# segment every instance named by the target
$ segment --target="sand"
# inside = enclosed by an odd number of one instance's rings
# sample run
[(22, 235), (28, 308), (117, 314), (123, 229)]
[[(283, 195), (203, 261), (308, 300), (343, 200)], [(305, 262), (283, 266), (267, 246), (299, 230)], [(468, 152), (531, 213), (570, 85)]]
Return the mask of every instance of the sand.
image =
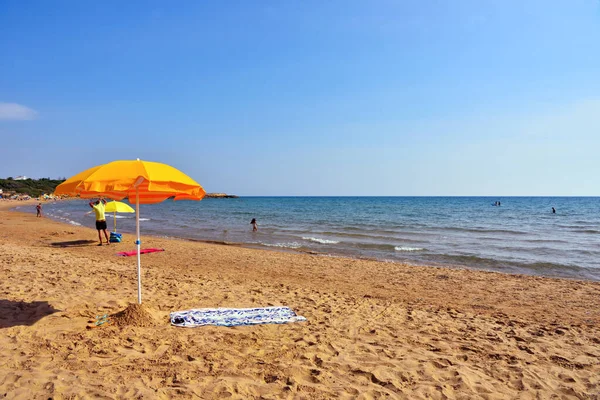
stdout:
[[(0, 397), (30, 399), (128, 398), (341, 399), (401, 398), (414, 399), (570, 399), (600, 398), (600, 283), (445, 268), (419, 267), (399, 264), (262, 250), (143, 236), (143, 247), (164, 247), (165, 252), (142, 255), (143, 285), (143, 310), (129, 305), (137, 302), (136, 257), (116, 257), (115, 252), (134, 250), (133, 235), (124, 234), (124, 243), (96, 247), (97, 233), (91, 228), (72, 226), (9, 210), (10, 202), (2, 202), (0, 208)], [(201, 307), (250, 307), (286, 305), (309, 320), (301, 323), (236, 327), (179, 328), (168, 325), (169, 312)], [(96, 326), (97, 317), (107, 314), (109, 322)]]

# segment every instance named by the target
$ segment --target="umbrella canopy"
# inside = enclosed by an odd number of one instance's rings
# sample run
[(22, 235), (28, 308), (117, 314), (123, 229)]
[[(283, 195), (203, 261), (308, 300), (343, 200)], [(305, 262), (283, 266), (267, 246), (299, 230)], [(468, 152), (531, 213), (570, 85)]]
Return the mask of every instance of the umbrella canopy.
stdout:
[(119, 212), (130, 213), (134, 213), (135, 211), (132, 207), (125, 203), (117, 201), (111, 201), (113, 202), (108, 202), (105, 207), (105, 212)]
[(139, 204), (149, 204), (161, 202), (170, 197), (174, 197), (174, 200), (200, 200), (205, 194), (204, 189), (190, 177), (173, 167), (162, 163), (134, 160), (120, 160), (88, 169), (68, 179), (56, 188), (55, 194), (78, 195), (83, 198), (105, 197), (115, 200), (120, 200), (127, 198), (131, 204), (136, 203), (136, 193), (139, 193)]
[(138, 303), (141, 304), (141, 265), (140, 254), (139, 205), (146, 204), (159, 203), (171, 197), (175, 200), (201, 200), (205, 194), (204, 189), (190, 177), (175, 168), (165, 164), (154, 162), (144, 161), (136, 160), (123, 160), (115, 161), (88, 169), (68, 179), (56, 187), (55, 194), (62, 195), (79, 196), (83, 198), (105, 197), (115, 200), (121, 200), (127, 198), (131, 204), (136, 204), (136, 216), (138, 287)]
[(117, 212), (128, 213), (135, 213), (135, 210), (125, 203), (117, 201), (113, 201), (108, 203), (107, 203), (105, 207), (105, 212), (113, 212), (113, 222), (114, 232), (116, 232), (116, 214)]

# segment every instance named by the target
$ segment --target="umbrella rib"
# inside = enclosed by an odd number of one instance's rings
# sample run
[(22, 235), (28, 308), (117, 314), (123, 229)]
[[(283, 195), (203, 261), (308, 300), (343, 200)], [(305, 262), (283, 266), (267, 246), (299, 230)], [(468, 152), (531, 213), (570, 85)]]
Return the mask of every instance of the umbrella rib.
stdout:
[[(139, 180), (140, 176), (143, 179), (139, 184), (138, 186), (142, 184), (143, 182), (147, 180), (149, 182), (150, 182), (149, 175), (148, 171), (147, 171), (144, 163), (138, 158), (137, 161), (141, 166), (144, 175), (141, 175), (136, 178), (136, 183), (138, 179)], [(135, 188), (135, 183), (133, 188), (134, 190)]]

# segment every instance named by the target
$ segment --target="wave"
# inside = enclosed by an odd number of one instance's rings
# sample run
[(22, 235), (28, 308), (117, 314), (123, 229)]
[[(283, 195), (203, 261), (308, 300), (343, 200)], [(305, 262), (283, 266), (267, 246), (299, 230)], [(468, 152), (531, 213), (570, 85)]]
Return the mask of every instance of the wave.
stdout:
[(77, 226), (81, 226), (81, 223), (79, 223), (75, 221), (65, 217), (58, 215), (57, 215), (50, 213), (45, 214), (50, 218), (58, 220), (63, 221), (71, 225)]
[(349, 244), (351, 247), (363, 250), (385, 251), (386, 252), (395, 251), (396, 247), (401, 247), (394, 244), (382, 243), (376, 243), (356, 242), (344, 242)]
[(438, 230), (454, 231), (461, 232), (465, 232), (488, 233), (501, 233), (517, 235), (527, 235), (528, 233), (524, 231), (519, 231), (507, 229), (496, 229), (474, 228), (447, 227), (442, 226), (433, 228), (433, 229)]
[(409, 252), (417, 251), (421, 251), (425, 250), (424, 248), (410, 247), (404, 247), (396, 246), (395, 249), (395, 251)]
[[(402, 242), (415, 243), (420, 243), (424, 240), (419, 240), (402, 236), (401, 235), (405, 234), (409, 234), (417, 236), (432, 236), (432, 233), (422, 232), (393, 232), (389, 235), (371, 234), (357, 233), (353, 233), (332, 231), (314, 232), (312, 233), (317, 233), (325, 235), (334, 235), (349, 238), (362, 239), (360, 238), (380, 240), (389, 239), (394, 239)], [(384, 233), (380, 231), (376, 233)]]
[(580, 233), (600, 234), (600, 230), (590, 229), (575, 229), (570, 231)]
[(538, 261), (531, 262), (506, 260), (482, 257), (474, 255), (454, 255), (445, 254), (433, 256), (432, 261), (446, 265), (462, 266), (479, 269), (487, 269), (501, 272), (516, 273), (521, 273), (546, 276), (572, 277), (585, 276), (597, 280), (600, 278), (600, 273), (595, 268), (591, 268), (568, 264)]
[(267, 243), (259, 242), (260, 245), (270, 247), (275, 247), (286, 248), (297, 249), (302, 247), (302, 244), (298, 243), (298, 242), (278, 243)]
[(385, 228), (384, 230), (381, 226), (375, 226), (367, 224), (360, 224), (359, 226), (355, 225), (344, 225), (342, 224), (338, 226), (333, 225), (332, 228), (334, 228), (338, 229), (343, 232), (359, 232), (359, 233), (372, 231), (374, 230), (378, 230), (384, 232), (385, 232)]
[(146, 218), (139, 218), (139, 221), (149, 221), (152, 219)]
[(315, 242), (323, 244), (337, 244), (341, 242), (339, 241), (338, 241), (323, 239), (311, 237), (302, 237), (303, 240), (306, 240)]
[[(521, 241), (531, 243), (569, 243), (569, 242), (565, 240), (553, 239), (524, 239)], [(497, 240), (497, 238), (493, 238), (496, 240)]]
[(339, 225), (323, 224), (330, 228), (337, 230), (344, 233), (352, 232), (363, 233), (361, 234), (367, 233), (368, 234), (372, 232), (382, 234), (389, 234), (408, 233), (417, 232), (427, 234), (426, 230), (432, 227), (426, 224), (418, 223), (394, 224), (386, 221), (379, 224), (358, 223), (358, 225)]
[[(116, 216), (111, 213), (106, 213), (106, 217), (120, 219), (124, 219), (131, 218), (126, 216), (116, 215)], [(90, 213), (90, 215), (94, 215), (92, 214)]]

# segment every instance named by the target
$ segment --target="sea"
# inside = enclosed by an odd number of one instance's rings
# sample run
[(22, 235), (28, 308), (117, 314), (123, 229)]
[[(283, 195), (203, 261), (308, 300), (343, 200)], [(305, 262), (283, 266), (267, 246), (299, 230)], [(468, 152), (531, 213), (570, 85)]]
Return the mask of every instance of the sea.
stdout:
[[(339, 256), (423, 265), (457, 267), (511, 273), (600, 281), (600, 197), (240, 197), (236, 198), (208, 198), (198, 202), (168, 200), (162, 203), (140, 206), (140, 223), (142, 235), (153, 235), (315, 254), (332, 257)], [(46, 216), (68, 224), (94, 227), (94, 216), (86, 200), (44, 202), (43, 209)], [(135, 233), (135, 214), (116, 214), (117, 232)], [(114, 214), (107, 214), (108, 227), (113, 230)], [(251, 218), (257, 218), (258, 231), (252, 232)], [(20, 210), (35, 213), (35, 207), (29, 206)]]

